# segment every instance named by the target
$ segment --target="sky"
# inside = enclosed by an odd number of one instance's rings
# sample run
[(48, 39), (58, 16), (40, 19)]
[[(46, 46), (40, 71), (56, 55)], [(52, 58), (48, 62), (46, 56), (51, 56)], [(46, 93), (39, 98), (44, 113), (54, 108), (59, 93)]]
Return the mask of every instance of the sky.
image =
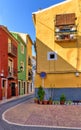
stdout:
[[(35, 29), (34, 24), (32, 18), (32, 14), (33, 12), (37, 12), (39, 8), (44, 9), (49, 7), (55, 4), (59, 3), (63, 1), (66, 1), (64, 0), (0, 0), (0, 25), (5, 25), (8, 29), (10, 31), (25, 33), (29, 34), (32, 40), (33, 41), (34, 41), (36, 36), (35, 35)], [(35, 55), (34, 48), (32, 48), (33, 52), (33, 55)]]

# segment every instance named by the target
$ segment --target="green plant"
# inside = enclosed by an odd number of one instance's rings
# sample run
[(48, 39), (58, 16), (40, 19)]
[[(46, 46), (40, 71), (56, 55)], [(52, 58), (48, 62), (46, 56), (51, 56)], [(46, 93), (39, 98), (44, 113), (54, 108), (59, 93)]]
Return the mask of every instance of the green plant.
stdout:
[(38, 97), (34, 97), (34, 102), (37, 103), (38, 103)]
[(63, 105), (64, 105), (66, 100), (66, 97), (63, 93), (60, 97), (60, 104)]
[(49, 100), (49, 104), (52, 104), (53, 102), (52, 97), (49, 97), (49, 98), (48, 102)]
[(38, 90), (38, 96), (40, 101), (43, 101), (45, 93), (44, 89), (43, 89), (41, 85)]
[(59, 105), (61, 103), (58, 101), (54, 101), (55, 106), (56, 105)]
[(69, 105), (73, 103), (72, 102), (70, 99), (68, 102)]
[(34, 97), (34, 100), (38, 100), (38, 98), (36, 97)]
[(52, 101), (52, 97), (49, 97), (49, 101)]
[(65, 102), (66, 101), (66, 97), (63, 93), (60, 97), (60, 101), (64, 101)]

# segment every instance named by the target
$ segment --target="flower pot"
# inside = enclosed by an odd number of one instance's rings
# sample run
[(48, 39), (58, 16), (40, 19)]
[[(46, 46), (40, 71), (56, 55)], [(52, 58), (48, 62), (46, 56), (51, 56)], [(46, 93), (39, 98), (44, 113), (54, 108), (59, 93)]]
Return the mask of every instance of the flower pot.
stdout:
[(49, 101), (49, 104), (52, 104), (52, 101)]
[(34, 100), (34, 103), (38, 103), (39, 101), (36, 97)]
[(48, 104), (48, 100), (44, 100), (43, 102), (46, 106)]
[(43, 101), (39, 101), (39, 104), (43, 104)]
[(63, 105), (65, 104), (65, 101), (60, 101), (60, 104)]

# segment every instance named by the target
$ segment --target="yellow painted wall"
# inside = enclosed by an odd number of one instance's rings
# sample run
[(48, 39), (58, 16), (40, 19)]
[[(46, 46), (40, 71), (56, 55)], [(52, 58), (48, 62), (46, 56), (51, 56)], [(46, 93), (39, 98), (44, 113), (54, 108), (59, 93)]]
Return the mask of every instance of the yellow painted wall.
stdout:
[[(32, 69), (32, 66), (29, 66), (28, 63), (28, 57), (32, 58), (32, 41), (29, 36), (28, 34), (27, 36), (27, 73), (26, 78), (28, 81), (28, 70)], [(29, 82), (30, 82), (30, 81), (29, 80)]]
[[(36, 41), (37, 59), (37, 72), (35, 82), (35, 87), (36, 87), (40, 86), (42, 81), (41, 80), (40, 76), (39, 76), (41, 71), (42, 73), (43, 71), (47, 73), (47, 78), (46, 76), (44, 86), (47, 87), (68, 87), (81, 87), (81, 76), (80, 74), (78, 78), (77, 76), (76, 78), (75, 73), (77, 69), (80, 73), (81, 71), (81, 30), (80, 32), (81, 28), (81, 0), (73, 0), (69, 1), (67, 0), (66, 2), (57, 6), (52, 7), (45, 10), (42, 10), (37, 13), (33, 14), (34, 18), (35, 25), (36, 31)], [(65, 14), (67, 13), (75, 13), (77, 20), (76, 18), (77, 32), (77, 41), (71, 42), (58, 42), (60, 43), (55, 42), (55, 32), (54, 34), (55, 26), (55, 16), (58, 14)], [(47, 53), (53, 51), (57, 52), (57, 60), (53, 61), (51, 61), (47, 60)]]
[(76, 77), (75, 73), (66, 73), (64, 74), (47, 74), (46, 78), (43, 80), (41, 79), (39, 74), (36, 74), (35, 86), (37, 89), (40, 85), (43, 86), (45, 87), (43, 88), (74, 88), (72, 87), (76, 88), (80, 88), (81, 86), (81, 75), (80, 73), (79, 77)]

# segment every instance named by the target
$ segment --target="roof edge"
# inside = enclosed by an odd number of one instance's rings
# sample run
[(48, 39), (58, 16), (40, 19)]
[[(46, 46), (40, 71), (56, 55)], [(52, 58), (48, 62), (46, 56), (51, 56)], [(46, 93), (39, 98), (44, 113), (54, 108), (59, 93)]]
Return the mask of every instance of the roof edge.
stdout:
[(52, 9), (50, 8), (57, 7), (58, 6), (69, 2), (73, 0), (66, 0), (64, 1), (51, 6), (46, 8), (32, 13), (32, 15), (35, 14), (37, 14), (47, 10), (48, 9)]
[(15, 40), (18, 45), (19, 42), (12, 34), (8, 29), (7, 26), (1, 25), (0, 26), (11, 38)]

